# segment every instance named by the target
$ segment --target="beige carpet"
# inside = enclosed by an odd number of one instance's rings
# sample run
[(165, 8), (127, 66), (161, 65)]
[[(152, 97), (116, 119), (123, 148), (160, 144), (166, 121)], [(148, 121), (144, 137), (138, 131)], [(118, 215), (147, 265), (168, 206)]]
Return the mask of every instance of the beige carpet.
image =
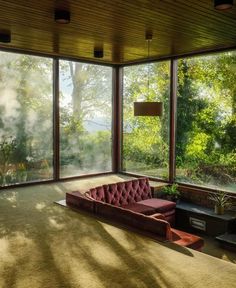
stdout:
[(139, 235), (116, 227), (94, 218), (85, 213), (79, 213), (55, 204), (52, 202), (65, 198), (65, 192), (78, 188), (83, 189), (96, 183), (119, 181), (119, 176), (113, 176), (47, 185), (42, 185), (0, 191), (0, 288), (33, 288), (82, 287), (87, 288), (98, 287), (126, 287), (130, 288), (137, 287), (190, 287), (197, 288), (208, 287), (221, 288), (236, 287), (236, 265), (195, 251), (169, 244), (161, 244)]

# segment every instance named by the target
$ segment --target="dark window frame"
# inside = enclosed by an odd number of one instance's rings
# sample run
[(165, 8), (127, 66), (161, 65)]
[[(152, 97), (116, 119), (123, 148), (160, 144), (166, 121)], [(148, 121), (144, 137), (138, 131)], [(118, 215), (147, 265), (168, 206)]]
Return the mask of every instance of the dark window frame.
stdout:
[[(154, 180), (162, 182), (173, 183), (175, 178), (175, 144), (176, 122), (176, 114), (177, 92), (176, 88), (177, 76), (177, 69), (176, 64), (178, 60), (183, 58), (214, 54), (230, 51), (235, 51), (236, 48), (228, 47), (230, 48), (211, 49), (204, 51), (197, 51), (181, 55), (175, 55), (171, 57), (165, 57), (148, 60), (146, 59), (120, 65), (114, 64), (103, 63), (96, 61), (82, 60), (72, 57), (62, 57), (49, 54), (24, 50), (13, 48), (7, 48), (1, 47), (0, 51), (2, 51), (51, 58), (53, 61), (53, 124), (54, 131), (53, 144), (54, 149), (53, 154), (53, 164), (54, 174), (52, 180), (39, 181), (9, 185), (0, 187), (0, 190), (9, 188), (29, 186), (45, 183), (53, 183), (59, 181), (65, 181), (86, 178), (96, 176), (109, 175), (115, 173), (119, 173), (127, 175), (140, 177), (140, 175), (122, 172), (122, 125), (122, 114), (123, 101), (122, 90), (123, 80), (122, 76), (124, 67), (152, 62), (159, 62), (169, 60), (171, 61), (171, 78), (170, 83), (171, 87), (170, 100), (170, 135), (169, 158), (169, 181), (165, 181), (154, 177), (149, 177), (150, 180)], [(113, 72), (112, 79), (113, 86), (112, 97), (112, 103), (113, 104), (112, 115), (112, 171), (108, 172), (85, 175), (64, 178), (60, 178), (59, 171), (59, 107), (59, 60), (68, 60), (83, 63), (93, 64), (112, 67)], [(213, 189), (192, 184), (177, 183), (184, 187), (189, 188), (193, 191), (215, 191)]]

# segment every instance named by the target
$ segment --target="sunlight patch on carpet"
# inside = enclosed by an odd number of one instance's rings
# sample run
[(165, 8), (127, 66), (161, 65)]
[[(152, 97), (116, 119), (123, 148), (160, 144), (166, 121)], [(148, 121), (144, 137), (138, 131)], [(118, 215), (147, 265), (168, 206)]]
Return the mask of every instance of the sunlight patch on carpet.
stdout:
[(44, 209), (46, 207), (46, 203), (44, 202), (39, 202), (41, 203), (37, 203), (35, 207), (36, 209), (40, 211)]
[(10, 202), (10, 203), (15, 204), (17, 203), (17, 200), (18, 192), (13, 191), (13, 192), (7, 194), (7, 197), (4, 198)]
[(14, 258), (11, 252), (10, 253), (10, 249), (9, 240), (5, 237), (0, 239), (0, 262), (5, 265), (9, 265), (14, 263)]
[(49, 226), (52, 228), (56, 228), (54, 229), (60, 230), (66, 227), (66, 223), (59, 223), (56, 217), (49, 217)]
[(66, 202), (66, 201), (64, 198), (63, 200), (55, 201), (53, 202), (55, 203), (62, 206), (67, 207)]

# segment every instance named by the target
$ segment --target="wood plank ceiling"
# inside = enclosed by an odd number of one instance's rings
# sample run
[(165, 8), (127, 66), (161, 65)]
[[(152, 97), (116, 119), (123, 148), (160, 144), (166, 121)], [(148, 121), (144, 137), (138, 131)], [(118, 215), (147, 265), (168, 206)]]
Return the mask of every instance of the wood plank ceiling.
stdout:
[[(152, 31), (153, 39), (150, 48), (150, 58), (158, 58), (185, 54), (205, 50), (236, 46), (236, 7), (226, 12), (220, 12), (214, 9), (213, 0), (192, 0), (188, 1), (182, 0), (86, 0), (57, 1), (45, 0), (18, 0), (12, 1), (0, 0), (0, 32), (6, 30), (11, 31), (12, 38), (11, 43), (7, 44), (0, 43), (0, 47), (10, 47), (30, 51), (94, 61), (93, 51), (95, 47), (104, 47), (104, 56), (100, 61), (106, 63), (121, 64), (144, 60), (147, 56), (147, 43), (145, 39), (145, 31)], [(54, 22), (54, 11), (55, 7), (69, 9), (71, 13), (71, 23), (62, 25)]]

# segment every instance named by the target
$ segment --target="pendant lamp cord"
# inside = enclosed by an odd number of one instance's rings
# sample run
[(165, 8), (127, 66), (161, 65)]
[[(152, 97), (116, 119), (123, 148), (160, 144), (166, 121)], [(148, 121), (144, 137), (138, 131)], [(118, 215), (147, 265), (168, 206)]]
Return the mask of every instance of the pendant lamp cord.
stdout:
[[(148, 63), (148, 79), (147, 83), (148, 89), (148, 99), (149, 97), (149, 93), (150, 95), (149, 91), (150, 81), (149, 77), (150, 79), (150, 63)], [(152, 40), (148, 39), (147, 42), (148, 40), (148, 60), (150, 56), (150, 41)]]

